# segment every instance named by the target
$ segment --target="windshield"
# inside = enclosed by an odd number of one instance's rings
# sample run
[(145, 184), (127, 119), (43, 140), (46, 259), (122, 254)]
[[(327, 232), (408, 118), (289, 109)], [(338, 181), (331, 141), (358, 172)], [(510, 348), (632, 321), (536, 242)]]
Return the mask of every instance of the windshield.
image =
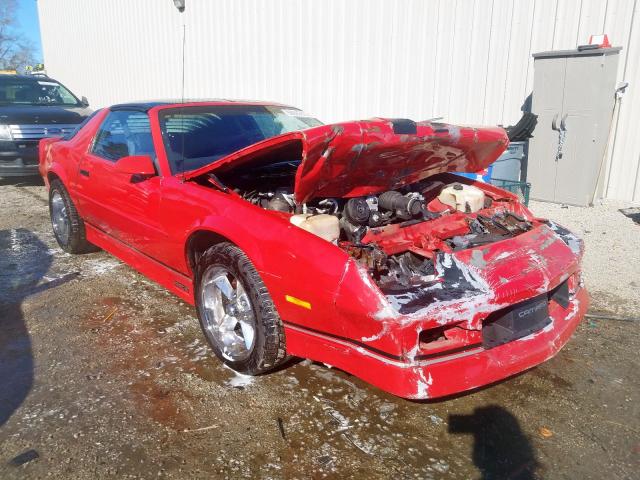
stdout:
[(31, 105), (55, 105), (78, 106), (80, 102), (70, 91), (56, 81), (46, 78), (27, 78), (5, 77), (0, 76), (0, 104)]
[(213, 162), (245, 147), (271, 137), (320, 125), (320, 121), (306, 115), (300, 110), (288, 107), (233, 105), (218, 105), (214, 106), (180, 107), (162, 110), (159, 117), (164, 143), (172, 173), (175, 174), (193, 170)]

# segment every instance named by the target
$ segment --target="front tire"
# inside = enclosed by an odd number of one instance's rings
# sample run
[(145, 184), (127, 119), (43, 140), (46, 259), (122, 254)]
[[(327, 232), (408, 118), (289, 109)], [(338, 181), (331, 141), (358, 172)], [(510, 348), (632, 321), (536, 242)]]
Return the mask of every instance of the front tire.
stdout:
[(86, 235), (84, 223), (82, 219), (79, 215), (66, 189), (60, 180), (51, 180), (49, 192), (49, 208), (51, 221), (55, 238), (62, 249), (69, 253), (76, 254), (85, 253), (98, 250), (97, 248), (86, 240)]
[(200, 257), (197, 264), (195, 292), (197, 312), (203, 332), (217, 357), (234, 370), (244, 374), (257, 375), (273, 369), (283, 361), (286, 355), (284, 329), (282, 323), (271, 298), (261, 278), (249, 259), (238, 247), (226, 242), (211, 247)]

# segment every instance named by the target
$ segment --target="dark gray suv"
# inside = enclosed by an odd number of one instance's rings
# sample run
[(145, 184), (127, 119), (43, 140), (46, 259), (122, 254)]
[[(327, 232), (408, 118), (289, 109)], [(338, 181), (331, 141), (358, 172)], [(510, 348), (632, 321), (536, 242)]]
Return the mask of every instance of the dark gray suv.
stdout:
[(65, 136), (70, 133), (91, 114), (86, 98), (79, 99), (59, 82), (43, 75), (0, 75), (0, 177), (9, 176), (26, 176), (38, 174), (38, 143), (41, 138)]

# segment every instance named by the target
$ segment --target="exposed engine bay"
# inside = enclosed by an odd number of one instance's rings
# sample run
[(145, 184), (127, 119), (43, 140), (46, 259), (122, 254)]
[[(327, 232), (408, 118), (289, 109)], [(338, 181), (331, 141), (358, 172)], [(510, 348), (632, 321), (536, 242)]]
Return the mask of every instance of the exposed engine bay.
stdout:
[(482, 187), (467, 179), (449, 174), (437, 175), (401, 188), (370, 195), (347, 198), (316, 198), (304, 204), (296, 203), (294, 192), (294, 180), (299, 161), (271, 163), (245, 172), (237, 171), (216, 179), (252, 204), (288, 217), (291, 223), (337, 245), (364, 266), (383, 291), (393, 291), (432, 281), (436, 278), (436, 256), (438, 252), (450, 252), (492, 243), (512, 237), (531, 229), (533, 219), (525, 218), (519, 203), (511, 196), (506, 197), (493, 187)]
[[(321, 199), (304, 204), (296, 204), (292, 190), (285, 188), (278, 188), (271, 191), (256, 191), (240, 192), (244, 199), (263, 208), (293, 214), (291, 222), (321, 236), (329, 241), (345, 240), (359, 245), (369, 229), (383, 227), (394, 223), (428, 220), (438, 216), (425, 209), (425, 198), (420, 192), (410, 192), (388, 191), (381, 194), (346, 199), (332, 198)], [(337, 235), (333, 236), (330, 229), (326, 234), (321, 234), (313, 228), (319, 219), (324, 227), (335, 223)], [(315, 218), (321, 215), (331, 216), (331, 220), (325, 217)]]

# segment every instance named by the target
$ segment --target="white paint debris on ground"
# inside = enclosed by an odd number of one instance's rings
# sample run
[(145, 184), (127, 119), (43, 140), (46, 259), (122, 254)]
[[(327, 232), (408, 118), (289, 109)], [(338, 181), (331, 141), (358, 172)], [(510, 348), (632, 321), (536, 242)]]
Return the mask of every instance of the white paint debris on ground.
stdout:
[(640, 226), (624, 215), (618, 210), (636, 205), (627, 202), (607, 201), (593, 207), (578, 207), (532, 201), (529, 207), (538, 216), (550, 219), (569, 229), (585, 241), (585, 253), (583, 261), (583, 272), (586, 285), (591, 294), (592, 302), (592, 309), (623, 313), (622, 309), (628, 312), (640, 310), (640, 296), (638, 292), (640, 284)]
[(118, 260), (114, 257), (108, 256), (110, 257), (98, 258), (93, 258), (85, 260), (82, 265), (82, 274), (87, 275), (98, 276), (103, 275), (123, 265), (123, 263)]
[(232, 377), (225, 382), (225, 385), (235, 388), (245, 388), (250, 385), (254, 383), (256, 377), (249, 375), (245, 375), (241, 373), (235, 371), (229, 367), (223, 364), (224, 368), (228, 370), (233, 373), (233, 377)]

